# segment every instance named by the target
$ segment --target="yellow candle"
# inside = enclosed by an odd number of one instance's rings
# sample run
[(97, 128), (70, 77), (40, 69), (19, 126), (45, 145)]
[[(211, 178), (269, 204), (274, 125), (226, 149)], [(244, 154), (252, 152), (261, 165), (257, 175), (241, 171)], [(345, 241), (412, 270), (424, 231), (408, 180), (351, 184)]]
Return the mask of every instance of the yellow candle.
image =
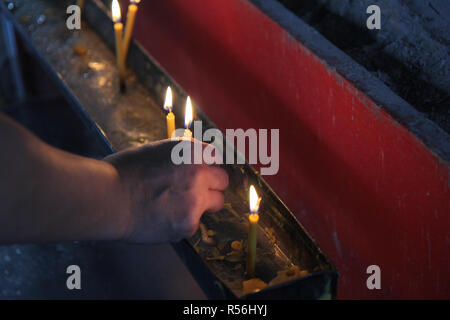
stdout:
[(184, 137), (187, 138), (192, 139), (192, 137), (193, 135), (191, 130), (189, 129), (185, 129), (184, 133)]
[(121, 15), (120, 8), (119, 4), (117, 0), (113, 0), (112, 5), (112, 14), (114, 25), (115, 36), (116, 46), (116, 57), (117, 65), (119, 73), (120, 89), (122, 93), (125, 89), (125, 78), (123, 60), (122, 56), (123, 44), (123, 25), (121, 22)]
[(189, 96), (188, 95), (186, 103), (185, 118), (185, 128), (184, 137), (191, 139), (192, 137), (192, 133), (190, 129), (189, 128), (193, 120), (193, 115), (192, 104)]
[(166, 115), (167, 128), (168, 137), (169, 139), (173, 136), (172, 135), (175, 130), (175, 116), (172, 111), (173, 107), (172, 102), (172, 92), (170, 86), (167, 88), (164, 109), (168, 111), (170, 112)]
[(133, 30), (135, 19), (137, 12), (138, 8), (137, 4), (141, 1), (139, 0), (131, 0), (129, 5), (128, 8), (127, 19), (126, 23), (124, 40), (123, 49), (123, 55), (124, 63), (125, 63), (127, 56)]
[(169, 112), (166, 117), (167, 125), (167, 131), (169, 140), (171, 138), (175, 130), (175, 114), (174, 116), (173, 112)]
[(248, 278), (253, 278), (255, 275), (256, 255), (257, 243), (257, 234), (259, 217), (258, 212), (260, 202), (262, 198), (259, 198), (253, 185), (250, 186), (249, 199), (250, 208), (249, 221), (249, 229), (247, 249), (247, 255), (246, 274)]
[(256, 258), (257, 236), (257, 232), (258, 226), (259, 216), (256, 212), (256, 214), (249, 214), (249, 226), (248, 243), (247, 262), (246, 269), (246, 273), (249, 278), (254, 278), (254, 273), (256, 262)]

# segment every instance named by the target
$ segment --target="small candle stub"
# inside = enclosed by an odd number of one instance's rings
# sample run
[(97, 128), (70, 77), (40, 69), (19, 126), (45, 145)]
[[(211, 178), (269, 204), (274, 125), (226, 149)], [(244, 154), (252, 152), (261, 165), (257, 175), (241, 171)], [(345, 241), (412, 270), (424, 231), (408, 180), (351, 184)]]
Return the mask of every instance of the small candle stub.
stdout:
[(256, 278), (252, 278), (243, 282), (243, 289), (242, 287), (243, 293), (244, 295), (257, 292), (267, 287), (267, 284), (263, 281), (260, 279)]
[(167, 130), (168, 138), (170, 139), (175, 131), (175, 117), (173, 113), (174, 112), (171, 112), (167, 114), (166, 118), (167, 126)]
[[(215, 243), (214, 239), (207, 233), (209, 233), (206, 227), (202, 222), (201, 224), (200, 222), (199, 227), (201, 234), (201, 238), (203, 242), (209, 245), (214, 245)], [(211, 229), (210, 231), (212, 231)]]
[(242, 241), (233, 241), (231, 244), (231, 248), (236, 251), (242, 251), (243, 248)]
[(74, 45), (73, 50), (76, 55), (84, 55), (86, 54), (88, 50), (86, 46), (82, 45)]
[(286, 282), (298, 278), (303, 277), (309, 274), (308, 270), (303, 270), (299, 268), (300, 267), (294, 265), (285, 270), (280, 271), (278, 272), (276, 277), (274, 278), (269, 282), (269, 286), (271, 286)]
[(164, 104), (164, 109), (169, 112), (166, 117), (167, 127), (168, 138), (170, 139), (175, 131), (175, 116), (173, 112), (172, 113), (173, 105), (172, 100), (173, 100), (171, 87), (169, 86), (166, 91), (165, 103)]

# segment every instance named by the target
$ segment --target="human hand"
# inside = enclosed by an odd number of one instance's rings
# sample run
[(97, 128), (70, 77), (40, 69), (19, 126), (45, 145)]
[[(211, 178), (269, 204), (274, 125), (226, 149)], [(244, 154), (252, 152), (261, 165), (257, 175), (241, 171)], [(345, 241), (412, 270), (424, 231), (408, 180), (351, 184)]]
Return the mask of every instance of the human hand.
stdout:
[(219, 210), (223, 207), (224, 201), (223, 191), (228, 185), (228, 176), (224, 169), (217, 166), (202, 164), (189, 164), (173, 165), (171, 158), (172, 148), (178, 143), (189, 143), (194, 154), (194, 143), (202, 144), (201, 150), (207, 145), (195, 140), (186, 140), (180, 141), (164, 140), (138, 148), (125, 150), (109, 156), (104, 159), (115, 167), (119, 174), (125, 199), (127, 199), (129, 211), (124, 233), (122, 238), (127, 241), (142, 243), (155, 243), (180, 240), (193, 235), (197, 230), (201, 216), (205, 212), (214, 212)]

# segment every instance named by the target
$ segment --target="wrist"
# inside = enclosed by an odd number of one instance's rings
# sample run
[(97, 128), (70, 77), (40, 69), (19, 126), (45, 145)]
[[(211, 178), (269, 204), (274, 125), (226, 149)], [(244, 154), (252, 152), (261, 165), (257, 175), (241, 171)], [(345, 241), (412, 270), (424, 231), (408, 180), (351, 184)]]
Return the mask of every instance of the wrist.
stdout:
[(129, 191), (124, 184), (117, 169), (111, 164), (105, 161), (104, 162), (107, 169), (110, 182), (109, 185), (107, 199), (107, 205), (105, 221), (106, 236), (111, 240), (122, 240), (127, 238), (130, 231), (132, 219), (131, 210), (131, 199)]

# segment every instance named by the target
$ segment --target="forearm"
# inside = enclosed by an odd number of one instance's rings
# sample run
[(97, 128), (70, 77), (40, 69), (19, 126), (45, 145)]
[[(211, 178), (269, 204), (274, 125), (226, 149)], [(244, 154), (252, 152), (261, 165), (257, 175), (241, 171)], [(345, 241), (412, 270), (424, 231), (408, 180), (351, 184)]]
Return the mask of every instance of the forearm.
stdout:
[(125, 233), (129, 219), (128, 200), (122, 190), (119, 175), (114, 167), (105, 162), (73, 155), (54, 148), (42, 142), (20, 126), (0, 114), (0, 243), (8, 243), (71, 240), (111, 240), (118, 239)]

